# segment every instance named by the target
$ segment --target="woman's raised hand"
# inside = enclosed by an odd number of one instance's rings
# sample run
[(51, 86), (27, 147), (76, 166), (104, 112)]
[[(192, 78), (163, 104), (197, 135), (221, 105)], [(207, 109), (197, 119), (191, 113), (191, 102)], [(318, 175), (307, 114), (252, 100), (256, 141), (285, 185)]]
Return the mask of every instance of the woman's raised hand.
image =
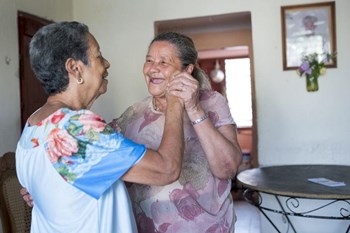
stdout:
[(168, 91), (169, 93), (178, 97), (182, 99), (184, 103), (186, 111), (189, 112), (196, 111), (198, 106), (199, 100), (199, 82), (195, 79), (189, 74), (187, 72), (183, 71), (184, 72), (176, 73), (170, 81), (168, 85)]

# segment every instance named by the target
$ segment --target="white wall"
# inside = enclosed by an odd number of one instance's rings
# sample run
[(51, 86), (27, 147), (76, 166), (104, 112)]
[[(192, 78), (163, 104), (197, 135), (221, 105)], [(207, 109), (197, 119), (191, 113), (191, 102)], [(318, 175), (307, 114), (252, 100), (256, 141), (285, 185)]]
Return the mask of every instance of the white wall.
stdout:
[[(0, 0), (0, 72), (0, 104), (1, 108), (0, 113), (0, 156), (9, 151), (14, 151), (20, 134), (20, 109), (19, 86), (19, 68), (18, 45), (17, 22), (17, 10), (22, 11), (42, 17), (51, 20), (59, 21), (62, 20), (71, 20), (73, 13), (71, 0), (62, 0), (58, 1), (52, 0), (37, 0), (33, 1), (25, 0)], [(10, 61), (7, 64), (6, 60)]]
[[(16, 19), (17, 15), (15, 2), (11, 0), (0, 0), (0, 83), (1, 81), (0, 90), (0, 104), (1, 108), (0, 113), (0, 155), (3, 155), (5, 152), (14, 150), (19, 135), (20, 127), (20, 117), (19, 94), (19, 81), (18, 77), (19, 73), (18, 68), (18, 53), (17, 30), (17, 24)], [(9, 64), (5, 63), (8, 58)]]

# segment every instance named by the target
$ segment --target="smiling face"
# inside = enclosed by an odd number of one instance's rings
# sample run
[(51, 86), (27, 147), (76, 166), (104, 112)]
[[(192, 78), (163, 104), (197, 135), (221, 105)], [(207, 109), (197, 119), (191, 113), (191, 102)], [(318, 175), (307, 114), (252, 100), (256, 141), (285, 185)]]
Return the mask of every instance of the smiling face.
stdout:
[(168, 83), (172, 76), (176, 71), (181, 71), (182, 65), (178, 55), (176, 47), (170, 43), (165, 41), (157, 41), (152, 43), (150, 47), (144, 64), (143, 71), (148, 90), (151, 95), (157, 97), (163, 97)]

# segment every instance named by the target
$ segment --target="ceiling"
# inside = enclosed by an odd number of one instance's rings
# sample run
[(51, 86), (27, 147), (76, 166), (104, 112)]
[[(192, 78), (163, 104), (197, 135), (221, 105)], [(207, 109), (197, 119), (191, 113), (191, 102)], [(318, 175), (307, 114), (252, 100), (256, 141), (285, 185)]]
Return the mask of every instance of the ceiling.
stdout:
[[(250, 12), (238, 12), (240, 13), (235, 13), (216, 15), (200, 17), (178, 19), (162, 21), (157, 21), (154, 23), (155, 29), (155, 34), (168, 31), (174, 31), (189, 35), (198, 33), (215, 32), (229, 31), (243, 29), (251, 29), (251, 16)], [(202, 51), (198, 51), (198, 55), (199, 59), (217, 58), (234, 57), (248, 56), (248, 47), (240, 47), (234, 48), (223, 48), (211, 50)]]
[(232, 30), (241, 29), (251, 28), (251, 16), (250, 12), (238, 12), (240, 13), (235, 13), (216, 15), (200, 17), (178, 19), (162, 21), (156, 21), (154, 25), (156, 34), (167, 31), (175, 31), (186, 34), (190, 34), (207, 32), (228, 31)]

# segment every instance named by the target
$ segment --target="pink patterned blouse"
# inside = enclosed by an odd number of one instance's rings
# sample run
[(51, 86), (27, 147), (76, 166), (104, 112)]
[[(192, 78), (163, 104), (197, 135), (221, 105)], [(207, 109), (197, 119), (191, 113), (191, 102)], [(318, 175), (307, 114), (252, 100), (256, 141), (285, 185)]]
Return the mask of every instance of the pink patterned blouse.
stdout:
[[(186, 115), (184, 120), (185, 150), (181, 175), (177, 181), (171, 184), (164, 186), (152, 186), (136, 184), (129, 184), (128, 189), (133, 205), (133, 209), (138, 226), (139, 233), (216, 233), (234, 232), (234, 224), (236, 220), (232, 198), (230, 192), (231, 184), (231, 180), (224, 180), (216, 178), (211, 172), (206, 157), (191, 123)], [(125, 136), (138, 143), (143, 144), (150, 148), (154, 149), (158, 148), (162, 137), (165, 117), (163, 113), (155, 111), (152, 106), (152, 97), (150, 96), (130, 107), (124, 112), (120, 118), (114, 120), (111, 124), (114, 125), (118, 124)], [(234, 124), (226, 99), (221, 94), (211, 91), (202, 91), (200, 95), (201, 104), (208, 114), (210, 119), (217, 128), (223, 125)]]

